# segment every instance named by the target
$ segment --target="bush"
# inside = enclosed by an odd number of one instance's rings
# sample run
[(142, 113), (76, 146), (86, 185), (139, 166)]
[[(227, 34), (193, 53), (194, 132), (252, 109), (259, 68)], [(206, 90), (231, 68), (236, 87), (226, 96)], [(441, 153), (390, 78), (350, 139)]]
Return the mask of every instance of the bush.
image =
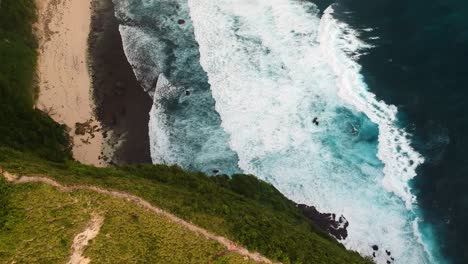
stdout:
[(71, 157), (69, 140), (64, 126), (58, 124), (42, 112), (33, 109), (34, 99), (33, 83), (37, 56), (36, 50), (37, 46), (32, 31), (31, 25), (35, 19), (35, 8), (33, 0), (2, 0), (0, 8), (0, 108), (0, 146), (6, 146), (25, 151), (33, 152), (45, 159), (56, 160), (64, 160)]

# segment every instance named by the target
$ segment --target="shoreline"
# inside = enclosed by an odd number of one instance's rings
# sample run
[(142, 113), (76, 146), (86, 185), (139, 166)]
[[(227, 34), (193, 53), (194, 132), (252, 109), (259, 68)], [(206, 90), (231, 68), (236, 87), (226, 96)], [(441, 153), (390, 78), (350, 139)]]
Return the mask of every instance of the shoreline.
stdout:
[(101, 167), (109, 165), (122, 165), (132, 163), (151, 163), (148, 129), (149, 114), (153, 101), (140, 86), (125, 55), (119, 30), (119, 23), (114, 14), (114, 6), (111, 0), (36, 0), (38, 19), (33, 28), (38, 41), (38, 62), (37, 71), (39, 92), (35, 107), (46, 113), (57, 122), (66, 125), (71, 139), (73, 158), (81, 163)]
[(106, 162), (112, 165), (151, 163), (148, 126), (149, 120), (149, 114), (152, 104), (152, 99), (143, 89), (137, 80), (124, 52), (121, 36), (119, 30), (119, 22), (114, 15), (114, 5), (112, 0), (92, 0), (91, 27), (88, 42), (93, 93), (96, 107), (96, 114), (104, 129), (104, 139), (106, 143), (101, 158)]
[[(73, 151), (75, 159), (83, 163), (98, 166), (151, 163), (148, 128), (149, 114), (152, 104), (152, 99), (143, 89), (137, 80), (124, 52), (118, 21), (114, 14), (114, 5), (111, 0), (86, 0), (89, 4), (87, 13), (88, 19), (84, 18), (86, 11), (76, 13), (73, 17), (79, 16), (83, 25), (89, 20), (88, 28), (82, 28), (80, 41), (84, 48), (84, 52), (79, 53), (85, 57), (86, 67), (79, 68), (84, 79), (80, 86), (70, 91), (77, 94), (81, 92), (88, 101), (80, 100), (75, 109), (65, 108), (66, 98), (59, 97), (63, 111), (47, 112), (52, 106), (42, 105), (44, 111), (57, 121), (65, 124), (71, 128), (70, 133), (74, 141), (81, 140), (85, 137), (90, 138), (88, 144), (74, 145)], [(300, 211), (320, 229), (338, 240), (344, 239), (348, 236), (347, 229), (349, 224), (343, 216), (338, 217), (334, 214), (318, 212), (315, 207), (302, 204), (296, 204)], [(51, 30), (50, 25), (53, 21), (54, 17), (59, 16), (58, 21), (65, 19), (63, 14), (50, 14), (57, 6), (53, 0), (46, 0), (45, 6), (52, 4), (52, 8), (38, 7), (38, 11), (46, 11), (40, 13), (39, 26), (41, 26), (41, 20), (48, 21), (43, 27), (39, 41), (40, 58), (51, 59), (45, 49), (45, 45), (54, 40), (53, 36), (58, 33)], [(60, 87), (47, 88), (49, 79), (43, 77), (40, 82), (40, 87), (46, 90), (40, 89), (40, 99), (55, 99), (53, 95), (59, 92), (65, 92), (68, 96), (71, 92)], [(76, 119), (74, 110), (83, 110), (79, 107), (86, 107), (90, 109), (85, 112), (91, 119)], [(79, 158), (82, 151), (87, 154), (92, 154), (93, 160)], [(80, 0), (64, 0), (58, 3), (85, 3)], [(74, 80), (73, 70), (71, 75), (64, 75), (69, 79)], [(38, 70), (39, 76), (50, 77), (52, 75), (44, 75)], [(52, 58), (52, 63), (63, 63)], [(61, 47), (67, 47), (67, 42), (63, 42)], [(73, 34), (74, 30), (63, 34)], [(66, 57), (68, 54), (59, 54)], [(82, 92), (86, 88), (87, 93)], [(71, 53), (69, 50), (62, 50)]]
[(33, 27), (38, 43), (38, 57), (36, 73), (38, 78), (37, 83), (39, 91), (35, 107), (46, 113), (58, 123), (66, 125), (71, 139), (73, 156), (77, 160), (82, 163), (101, 167), (107, 165), (99, 157), (104, 144), (100, 121), (96, 121), (88, 61), (88, 48), (87, 41), (90, 30), (91, 14), (91, 0), (64, 0), (60, 1), (50, 0), (35, 0), (38, 20)]

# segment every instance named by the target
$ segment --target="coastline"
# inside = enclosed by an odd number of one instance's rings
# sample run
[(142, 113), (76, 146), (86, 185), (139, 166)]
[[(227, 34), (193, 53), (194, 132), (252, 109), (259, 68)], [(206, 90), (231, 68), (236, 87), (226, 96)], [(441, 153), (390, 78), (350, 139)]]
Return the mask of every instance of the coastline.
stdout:
[(34, 26), (34, 30), (38, 41), (38, 50), (37, 83), (39, 91), (35, 107), (46, 113), (57, 122), (66, 125), (72, 141), (73, 158), (85, 164), (99, 166), (107, 165), (100, 157), (104, 142), (100, 122), (95, 119), (91, 82), (88, 63), (88, 48), (87, 41), (90, 30), (91, 14), (91, 0), (66, 0), (60, 1), (50, 0), (36, 1), (38, 19)]
[(96, 104), (96, 114), (104, 129), (104, 139), (106, 143), (102, 159), (110, 164), (119, 165), (141, 163), (151, 163), (148, 129), (149, 115), (152, 104), (152, 99), (143, 89), (137, 80), (124, 52), (121, 36), (119, 30), (119, 22), (114, 15), (114, 5), (112, 0), (92, 0), (91, 29), (88, 41), (91, 71), (92, 75), (93, 91)]
[(151, 163), (148, 130), (149, 114), (152, 103), (151, 97), (144, 92), (137, 80), (123, 50), (118, 21), (114, 16), (114, 8), (112, 0), (36, 0), (38, 19), (34, 27), (35, 33), (38, 40), (38, 64), (37, 71), (39, 92), (35, 107), (46, 113), (57, 122), (66, 125), (73, 145), (72, 150), (74, 159), (84, 164), (97, 166), (120, 165), (131, 163)]
[[(39, 107), (57, 121), (65, 124), (70, 127), (70, 134), (75, 142), (73, 152), (75, 159), (83, 163), (97, 166), (151, 163), (148, 129), (149, 115), (153, 100), (143, 89), (137, 80), (125, 55), (119, 30), (119, 23), (114, 14), (114, 6), (111, 0), (86, 0), (87, 5), (77, 0), (66, 0), (60, 1), (48, 0), (38, 5), (39, 17), (39, 24), (43, 30), (38, 30), (40, 47), (40, 67), (59, 66), (62, 60), (56, 61), (57, 52), (47, 47), (51, 41), (60, 52), (61, 57), (71, 56), (75, 53), (65, 49), (70, 43), (62, 35), (74, 34), (76, 30), (69, 30), (66, 23), (59, 24), (58, 31), (53, 31), (51, 23), (63, 21), (72, 21), (81, 25), (79, 37), (81, 56), (84, 56), (84, 67), (76, 69), (83, 76), (79, 85), (72, 86), (72, 90), (65, 90), (63, 86), (50, 86), (50, 79), (55, 77), (53, 71), (48, 75), (40, 71), (40, 94), (38, 102)], [(339, 240), (346, 239), (348, 223), (343, 216), (338, 217), (334, 214), (320, 213), (312, 206), (296, 204), (300, 211), (320, 229)], [(64, 73), (58, 70), (60, 79), (71, 81), (75, 79), (74, 71)], [(80, 96), (73, 108), (65, 105), (70, 94)], [(71, 15), (72, 3), (81, 3), (87, 8), (82, 8)], [(86, 118), (79, 117), (77, 113), (82, 114), (85, 109)], [(61, 104), (58, 110), (53, 109), (57, 103)], [(79, 144), (84, 139), (88, 140), (88, 144)], [(58, 44), (53, 41), (64, 41)], [(66, 84), (62, 81), (57, 84)], [(72, 55), (66, 55), (69, 51)]]

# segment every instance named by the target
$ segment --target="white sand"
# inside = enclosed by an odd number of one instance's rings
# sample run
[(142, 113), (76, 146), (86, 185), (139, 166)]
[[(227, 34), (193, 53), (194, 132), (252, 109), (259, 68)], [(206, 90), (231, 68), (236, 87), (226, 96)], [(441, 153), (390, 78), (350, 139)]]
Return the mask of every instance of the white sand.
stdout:
[[(88, 35), (90, 31), (91, 13), (91, 0), (36, 0), (38, 11), (38, 21), (35, 28), (39, 41), (39, 55), (37, 73), (38, 71), (40, 93), (37, 101), (36, 107), (48, 113), (55, 121), (67, 125), (70, 129), (70, 134), (73, 138), (73, 155), (75, 159), (83, 163), (99, 166), (105, 166), (104, 162), (99, 159), (103, 143), (102, 133), (95, 130), (100, 130), (100, 123), (95, 121), (91, 81), (87, 60), (88, 54)], [(76, 122), (83, 123), (89, 121), (88, 131), (83, 135), (75, 135)]]

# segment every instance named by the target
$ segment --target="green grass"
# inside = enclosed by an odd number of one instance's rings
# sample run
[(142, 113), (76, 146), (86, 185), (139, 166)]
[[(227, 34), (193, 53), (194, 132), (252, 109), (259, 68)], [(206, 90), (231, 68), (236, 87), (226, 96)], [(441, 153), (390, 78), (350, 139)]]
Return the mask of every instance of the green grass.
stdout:
[[(113, 199), (106, 201), (99, 197), (99, 207), (101, 211), (105, 211), (105, 223), (102, 228), (100, 234), (84, 254), (100, 263), (208, 263), (215, 260), (219, 263), (246, 263), (251, 261), (244, 261), (242, 257), (236, 254), (227, 252), (225, 248), (215, 241), (210, 240), (164, 218), (136, 207), (132, 204)], [(217, 254), (222, 257), (216, 258)]]
[(0, 149), (0, 167), (21, 174), (43, 174), (54, 178), (64, 184), (85, 184), (129, 192), (145, 199), (156, 205), (215, 233), (223, 235), (252, 250), (257, 251), (273, 259), (288, 263), (370, 263), (354, 252), (349, 251), (333, 239), (319, 230), (306, 218), (301, 214), (294, 204), (272, 186), (251, 176), (245, 175), (237, 175), (230, 178), (224, 176), (210, 177), (203, 174), (184, 171), (179, 168), (160, 165), (133, 166), (122, 168), (97, 168), (72, 162), (61, 163), (47, 162), (33, 156), (6, 149)]
[(84, 204), (82, 201), (76, 201), (68, 194), (62, 194), (57, 192), (50, 187), (45, 186), (27, 185), (6, 186), (3, 182), (4, 187), (8, 188), (9, 192), (8, 212), (3, 226), (0, 230), (0, 263), (65, 263), (69, 255), (71, 245), (74, 235), (80, 232), (84, 227), (89, 219), (89, 215), (77, 209)]
[(85, 249), (84, 256), (88, 257), (95, 263), (165, 263), (169, 264), (190, 263), (254, 263), (235, 253), (226, 252), (225, 248), (213, 240), (209, 240), (175, 223), (164, 217), (143, 209), (131, 202), (88, 191), (62, 192), (52, 187), (42, 184), (32, 184), (9, 185), (10, 197), (9, 203), (10, 209), (6, 223), (0, 230), (0, 263), (66, 263), (70, 255), (72, 242), (75, 235), (83, 231), (90, 219), (91, 213), (98, 213), (104, 217), (104, 223), (98, 235)]

